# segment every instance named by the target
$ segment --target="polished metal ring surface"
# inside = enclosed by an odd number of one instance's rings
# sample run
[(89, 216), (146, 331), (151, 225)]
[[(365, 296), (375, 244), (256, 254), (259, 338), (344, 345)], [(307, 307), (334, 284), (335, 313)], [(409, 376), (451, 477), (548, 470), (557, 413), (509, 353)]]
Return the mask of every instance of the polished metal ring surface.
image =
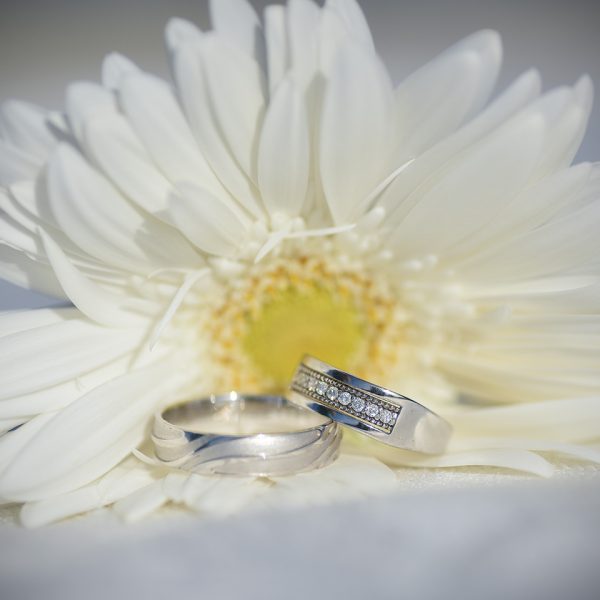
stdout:
[(305, 356), (297, 369), (290, 386), (290, 400), (361, 433), (393, 447), (429, 454), (439, 454), (445, 450), (451, 435), (451, 426), (444, 419), (417, 402), (403, 395), (361, 379), (310, 356)]
[(220, 474), (246, 476), (281, 476), (311, 470), (325, 466), (334, 460), (338, 453), (342, 432), (335, 422), (326, 416), (321, 416), (291, 403), (281, 396), (248, 395), (233, 393), (211, 396), (171, 407), (155, 415), (152, 437), (156, 458), (165, 465), (201, 474)]

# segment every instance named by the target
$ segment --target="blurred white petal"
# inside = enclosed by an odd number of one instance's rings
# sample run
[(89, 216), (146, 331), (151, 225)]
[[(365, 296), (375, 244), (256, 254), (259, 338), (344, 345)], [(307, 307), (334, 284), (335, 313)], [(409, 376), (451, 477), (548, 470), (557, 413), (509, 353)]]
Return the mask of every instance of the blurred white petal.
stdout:
[(210, 94), (208, 81), (203, 64), (203, 56), (204, 42), (198, 40), (182, 44), (176, 49), (173, 60), (174, 76), (186, 116), (196, 140), (204, 155), (219, 179), (237, 201), (256, 217), (263, 213), (256, 196), (256, 190), (247, 175), (236, 161), (217, 121)]
[(173, 221), (192, 243), (206, 252), (219, 255), (229, 255), (234, 247), (243, 240), (245, 229), (245, 223), (236, 212), (234, 206), (210, 194), (207, 190), (191, 185), (181, 185), (170, 201), (169, 214)]
[(481, 31), (466, 38), (444, 52), (438, 57), (407, 78), (396, 90), (396, 102), (403, 143), (400, 152), (402, 157), (411, 157), (425, 150), (438, 140), (454, 131), (472, 115), (480, 110), (488, 99), (495, 84), (501, 62), (502, 52), (501, 42), (498, 34), (492, 31)]
[(101, 479), (89, 485), (68, 493), (35, 502), (30, 502), (24, 505), (20, 513), (20, 522), (27, 527), (35, 527), (47, 524), (112, 504), (122, 498), (127, 498), (135, 495), (136, 491), (148, 485), (156, 479), (157, 475), (151, 470), (133, 459), (126, 459)]
[(257, 14), (248, 0), (210, 0), (210, 7), (211, 21), (216, 32), (232, 43), (239, 47), (245, 53), (259, 60), (262, 56), (264, 42), (260, 23)]
[(256, 182), (257, 140), (257, 133), (261, 126), (265, 108), (265, 88), (264, 75), (256, 61), (227, 44), (217, 36), (211, 36), (204, 41), (202, 53), (203, 64), (206, 74), (209, 94), (217, 121), (231, 152), (245, 172), (252, 180)]
[(55, 145), (57, 139), (51, 134), (47, 121), (49, 114), (46, 110), (29, 103), (12, 100), (4, 102), (0, 111), (0, 127), (7, 141), (36, 159), (41, 160), (45, 159), (49, 150)]
[[(272, 215), (279, 212), (292, 217), (297, 216), (300, 212), (306, 196), (310, 166), (308, 122), (305, 107), (301, 96), (291, 81), (287, 79), (280, 84), (271, 101), (262, 130), (259, 150), (258, 173), (258, 180), (263, 200), (268, 211)], [(280, 132), (287, 128), (287, 134), (284, 138)]]
[(219, 194), (224, 193), (222, 186), (207, 163), (191, 134), (173, 93), (165, 82), (153, 76), (143, 73), (134, 73), (122, 79), (119, 91), (119, 97), (124, 109), (125, 114), (160, 170), (172, 182), (188, 181), (193, 182), (202, 182), (204, 186)]
[[(329, 206), (336, 224), (345, 224), (354, 220), (364, 207), (364, 201), (387, 173), (394, 123), (392, 116), (392, 94), (391, 83), (377, 58), (367, 55), (362, 48), (349, 44), (341, 48), (334, 63), (324, 100), (320, 137), (320, 163), (322, 182)], [(352, 165), (361, 164), (360, 172), (349, 178)]]
[[(15, 501), (26, 501), (37, 500), (71, 491), (91, 482), (115, 466), (129, 454), (143, 439), (146, 419), (153, 414), (166, 391), (174, 385), (166, 378), (173, 366), (166, 362), (130, 372), (104, 384), (86, 394), (53, 417), (37, 434), (0, 475), (0, 487), (4, 498)], [(123, 403), (127, 403), (127, 409), (122, 411)]]

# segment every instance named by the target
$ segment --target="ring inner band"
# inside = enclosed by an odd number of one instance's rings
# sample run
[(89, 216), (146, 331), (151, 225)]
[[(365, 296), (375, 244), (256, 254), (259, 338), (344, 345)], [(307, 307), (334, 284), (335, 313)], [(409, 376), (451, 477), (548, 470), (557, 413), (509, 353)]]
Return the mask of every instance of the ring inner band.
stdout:
[(327, 420), (310, 411), (291, 403), (281, 396), (257, 396), (232, 393), (192, 401), (172, 407), (162, 413), (163, 420), (187, 432), (232, 435), (243, 435), (281, 433), (288, 433), (313, 428), (323, 424)]
[(328, 464), (337, 456), (342, 432), (332, 420), (292, 404), (283, 397), (244, 395), (233, 393), (196, 400), (170, 408), (156, 416), (152, 435), (156, 456), (163, 464), (185, 470), (203, 474), (220, 474), (254, 476), (279, 476), (318, 468)]

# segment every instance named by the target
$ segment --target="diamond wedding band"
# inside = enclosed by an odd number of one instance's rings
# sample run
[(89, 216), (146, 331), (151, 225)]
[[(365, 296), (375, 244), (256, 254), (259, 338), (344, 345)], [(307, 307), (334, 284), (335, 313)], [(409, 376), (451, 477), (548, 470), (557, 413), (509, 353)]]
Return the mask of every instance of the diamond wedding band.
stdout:
[(336, 459), (341, 439), (341, 431), (335, 422), (327, 417), (320, 416), (288, 402), (285, 398), (277, 396), (244, 395), (233, 393), (208, 397), (169, 408), (156, 415), (152, 435), (156, 457), (164, 465), (198, 473), (258, 476), (280, 476), (320, 468)]
[(451, 426), (443, 419), (422, 405), (402, 395), (359, 378), (310, 356), (305, 356), (295, 374), (290, 387), (290, 399), (295, 402), (331, 419), (379, 441), (398, 448), (430, 454), (443, 453), (451, 436)]

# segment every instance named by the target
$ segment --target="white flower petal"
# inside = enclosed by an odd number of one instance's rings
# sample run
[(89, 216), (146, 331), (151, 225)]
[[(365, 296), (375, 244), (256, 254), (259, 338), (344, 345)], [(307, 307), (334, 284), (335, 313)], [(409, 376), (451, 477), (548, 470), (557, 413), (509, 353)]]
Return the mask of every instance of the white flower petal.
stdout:
[(136, 522), (146, 517), (160, 508), (169, 500), (163, 488), (163, 480), (158, 480), (136, 490), (132, 493), (120, 499), (115, 503), (114, 510), (121, 519), (127, 523), (131, 523)]
[(212, 34), (205, 38), (202, 49), (203, 64), (206, 75), (211, 102), (218, 123), (232, 153), (244, 171), (252, 180), (256, 182), (256, 169), (258, 136), (265, 108), (265, 87), (264, 76), (257, 62), (237, 49)]
[(66, 95), (66, 112), (70, 128), (77, 140), (81, 141), (83, 138), (83, 127), (85, 122), (94, 115), (101, 114), (105, 111), (112, 112), (116, 111), (116, 103), (115, 96), (108, 90), (97, 84), (89, 82), (77, 82), (69, 85)]
[(448, 417), (452, 422), (458, 437), (522, 437), (531, 440), (552, 440), (563, 443), (585, 442), (600, 438), (600, 407), (599, 396), (594, 397), (568, 398), (507, 406), (491, 407), (460, 411)]
[(340, 14), (330, 6), (326, 5), (321, 11), (321, 16), (319, 24), (318, 63), (321, 72), (327, 77), (331, 73), (338, 53), (341, 47), (348, 43), (356, 43), (356, 40), (352, 38), (347, 30)]
[(412, 210), (394, 233), (393, 245), (401, 255), (418, 257), (427, 252), (443, 255), (448, 251), (453, 252), (453, 246), (469, 236), (500, 213), (504, 205), (527, 184), (538, 161), (545, 133), (545, 123), (538, 115), (515, 120), (510, 127), (504, 127), (475, 146), (454, 164)]
[[(464, 394), (476, 398), (479, 403), (519, 403), (546, 402), (571, 396), (595, 396), (599, 393), (600, 383), (597, 372), (583, 364), (578, 368), (568, 364), (557, 367), (540, 360), (532, 361), (522, 349), (523, 361), (516, 364), (509, 360), (498, 361), (495, 357), (482, 356), (473, 352), (465, 353), (465, 349), (448, 347), (436, 358), (438, 369), (444, 373), (445, 378)], [(583, 433), (588, 432), (585, 420), (578, 420), (577, 428)], [(597, 432), (596, 423), (589, 425)]]
[(327, 0), (325, 7), (334, 9), (340, 16), (348, 32), (353, 38), (361, 43), (366, 50), (375, 51), (374, 44), (369, 27), (362, 10), (356, 0)]
[(28, 191), (34, 187), (29, 184), (32, 182), (22, 182), (12, 186), (5, 191), (0, 189), (0, 211), (2, 211), (3, 215), (9, 218), (12, 224), (18, 224), (24, 232), (33, 233), (39, 225), (35, 220), (35, 216), (31, 215), (29, 212), (19, 201), (22, 189)]
[[(35, 260), (41, 264), (49, 264), (38, 233), (40, 228), (47, 228), (60, 243), (61, 247), (72, 256), (77, 256), (79, 261), (90, 264), (91, 260), (67, 238), (61, 232), (39, 218), (29, 210), (29, 206), (35, 209), (36, 200), (34, 188), (30, 181), (12, 185), (7, 195), (0, 190), (0, 209), (6, 213), (0, 225), (0, 242), (22, 252), (28, 257)], [(85, 257), (83, 262), (80, 257)]]
[(13, 418), (0, 419), (0, 436), (15, 430), (25, 423), (26, 418), (22, 417), (11, 417)]
[(40, 161), (31, 155), (11, 145), (0, 139), (0, 186), (7, 187), (15, 182), (35, 178), (41, 165)]
[(380, 461), (370, 456), (362, 456), (342, 454), (335, 462), (326, 468), (307, 473), (306, 477), (316, 481), (330, 479), (336, 481), (346, 488), (349, 494), (360, 496), (388, 491), (397, 486), (397, 476), (390, 468)]
[[(590, 178), (592, 170), (590, 164), (581, 164), (571, 168), (561, 170), (527, 187), (519, 194), (507, 200), (506, 204), (494, 218), (460, 243), (460, 253), (466, 257), (476, 254), (480, 249), (501, 243), (505, 240), (540, 226), (556, 215), (565, 207), (574, 204), (581, 195)], [(453, 268), (459, 270), (460, 266), (453, 260)], [(493, 288), (487, 284), (485, 288), (492, 292)]]
[(258, 499), (269, 509), (279, 510), (348, 500), (362, 498), (394, 489), (397, 485), (397, 478), (395, 473), (380, 461), (368, 456), (358, 456), (342, 454), (333, 464), (319, 470), (298, 474), (294, 476), (273, 478), (276, 484), (268, 492)]
[[(0, 475), (4, 470), (11, 462), (31, 441), (46, 424), (55, 416), (52, 412), (47, 414), (39, 415), (24, 423), (19, 427), (0, 436)], [(0, 492), (0, 503), (5, 503), (6, 501)]]
[(264, 40), (259, 19), (252, 5), (246, 0), (209, 0), (211, 21), (215, 31), (225, 39), (234, 44), (247, 55), (255, 58), (260, 64), (264, 59)]
[(173, 185), (156, 167), (146, 149), (142, 145), (125, 118), (117, 113), (106, 113), (90, 119), (85, 123), (84, 139), (90, 155), (126, 196), (146, 211), (158, 217), (166, 209), (169, 195), (173, 192)]
[(85, 319), (72, 317), (61, 322), (11, 334), (0, 338), (0, 366), (3, 384), (0, 390), (0, 399), (6, 399), (40, 390), (73, 379), (94, 369), (102, 366), (135, 349), (139, 343), (141, 336), (139, 332), (112, 330), (97, 325)]
[(65, 251), (71, 252), (75, 251), (82, 255), (89, 256), (68, 239), (62, 231), (50, 209), (46, 191), (44, 186), (31, 180), (16, 183), (10, 186), (8, 195), (14, 206), (18, 207), (18, 212), (9, 212), (9, 208), (3, 208), (31, 233), (36, 233), (39, 227), (51, 231), (53, 235), (58, 236)]
[[(34, 182), (27, 181), (11, 185), (8, 196), (0, 193), (0, 207), (6, 210), (7, 217), (0, 227), (6, 235), (5, 242), (17, 249), (26, 253), (27, 257), (37, 262), (41, 268), (49, 267), (49, 262), (38, 231), (43, 230), (50, 234), (73, 263), (88, 276), (99, 282), (123, 285), (126, 273), (115, 267), (111, 268), (93, 258), (79, 248), (57, 228), (56, 221), (49, 212), (43, 188), (34, 186)], [(66, 297), (58, 284), (58, 291), (51, 295), (59, 297)], [(41, 216), (37, 214), (38, 210), (42, 212)]]
[(119, 91), (119, 97), (129, 121), (165, 176), (172, 182), (186, 181), (195, 182), (205, 187), (215, 194), (220, 195), (225, 193), (221, 184), (204, 158), (192, 135), (174, 96), (168, 85), (156, 77), (143, 73), (129, 75), (122, 79)]
[(78, 316), (78, 311), (73, 308), (55, 307), (57, 308), (42, 308), (34, 310), (26, 310), (6, 311), (0, 312), (0, 338), (4, 336), (42, 326), (54, 324)]
[(549, 134), (545, 145), (546, 151), (542, 161), (538, 168), (540, 175), (551, 174), (570, 165), (580, 145), (586, 130), (590, 115), (593, 93), (593, 89), (590, 83), (590, 87), (583, 85), (580, 93), (576, 93), (575, 89), (569, 90), (569, 97), (563, 109), (549, 129)]
[(370, 193), (388, 173), (394, 122), (392, 110), (392, 88), (385, 70), (376, 57), (368, 55), (358, 45), (346, 44), (339, 52), (328, 81), (325, 93), (320, 134), (320, 164), (323, 187), (335, 224), (342, 224), (354, 221), (365, 209), (364, 204)]
[(531, 278), (535, 279), (547, 276), (553, 276), (569, 269), (575, 269), (597, 258), (597, 251), (594, 244), (600, 224), (600, 207), (597, 203), (586, 206), (566, 216), (549, 222), (540, 227), (516, 236), (498, 245), (473, 256), (462, 264), (460, 269), (461, 275), (467, 279), (476, 277), (482, 284), (492, 278), (496, 281), (521, 281)]
[[(298, 216), (306, 197), (310, 164), (310, 145), (307, 116), (303, 100), (290, 79), (286, 79), (279, 86), (269, 106), (262, 129), (259, 151), (258, 179), (262, 197), (268, 212), (273, 215), (279, 212), (291, 217)], [(281, 131), (287, 131), (284, 136)]]
[(498, 34), (492, 31), (482, 31), (466, 38), (408, 77), (396, 90), (397, 113), (402, 133), (400, 153), (404, 160), (413, 157), (456, 129), (472, 115), (479, 111), (488, 99), (495, 84), (501, 62), (502, 52), (501, 42)]
[[(191, 507), (195, 506), (199, 499), (204, 493), (215, 485), (217, 478), (209, 475), (190, 474), (181, 487), (175, 490), (183, 504)], [(173, 487), (171, 484), (169, 488)]]
[(100, 497), (96, 488), (92, 486), (87, 486), (55, 498), (51, 498), (25, 504), (20, 511), (20, 520), (21, 524), (28, 528), (39, 527), (72, 516), (88, 512), (103, 505)]
[(152, 267), (149, 263), (143, 266), (147, 261), (139, 246), (132, 237), (142, 227), (143, 219), (112, 186), (112, 185), (95, 170), (74, 149), (62, 144), (50, 160), (48, 171), (48, 189), (52, 212), (61, 228), (81, 249), (104, 262), (133, 271), (150, 271)]
[(497, 467), (520, 471), (544, 477), (551, 477), (554, 471), (553, 465), (536, 453), (525, 450), (506, 448), (483, 448), (474, 450), (459, 452), (450, 452), (437, 456), (402, 455), (394, 456), (390, 453), (380, 457), (391, 464), (425, 468), (446, 468), (472, 466), (478, 466)]
[(524, 282), (500, 282), (496, 284), (491, 283), (480, 287), (475, 283), (468, 285), (463, 285), (462, 289), (464, 297), (470, 300), (498, 303), (509, 303), (514, 307), (518, 307), (520, 302), (526, 302), (539, 303), (541, 295), (545, 299), (569, 292), (586, 290), (598, 283), (598, 277), (590, 276), (564, 275), (566, 276), (550, 277), (528, 280)]
[(32, 501), (72, 491), (95, 480), (115, 466), (142, 440), (147, 419), (151, 416), (171, 384), (172, 365), (165, 362), (128, 373), (95, 389), (67, 407), (48, 422), (0, 475), (0, 497), (11, 500)]
[(57, 298), (66, 298), (65, 294), (49, 264), (40, 262), (26, 255), (20, 251), (0, 243), (0, 278), (4, 279), (18, 286)]
[(168, 50), (172, 55), (183, 45), (190, 42), (195, 42), (200, 40), (202, 33), (192, 22), (179, 18), (171, 18), (167, 24), (165, 31), (165, 39)]
[(316, 74), (318, 64), (318, 40), (314, 33), (320, 28), (321, 10), (312, 0), (289, 0), (287, 10), (288, 23), (287, 23), (289, 39), (291, 66), (300, 86), (306, 90)]
[(5, 138), (15, 147), (43, 162), (47, 157), (49, 152), (57, 141), (47, 124), (48, 111), (32, 104), (19, 101), (11, 100), (3, 103), (0, 112), (0, 129), (3, 133)]
[(249, 213), (259, 218), (264, 214), (255, 188), (233, 157), (218, 127), (214, 113), (201, 60), (202, 50), (202, 43), (188, 43), (180, 45), (174, 56), (173, 63), (174, 75), (186, 115), (199, 146), (220, 180), (233, 196)]
[(254, 478), (230, 478), (223, 477), (215, 478), (212, 485), (201, 485), (199, 490), (192, 495), (189, 488), (196, 484), (197, 478), (190, 478), (187, 484), (188, 489), (185, 498), (187, 506), (201, 513), (216, 517), (224, 517), (236, 513), (253, 505), (258, 497), (267, 492), (268, 488), (267, 484)]
[(246, 233), (246, 227), (232, 203), (227, 203), (216, 197), (211, 195), (208, 191), (193, 185), (180, 185), (178, 189), (178, 193), (172, 197), (168, 213), (173, 221), (187, 238), (200, 249), (208, 253), (224, 256), (232, 255), (243, 240)]
[(102, 82), (104, 87), (116, 92), (119, 89), (122, 79), (129, 74), (139, 72), (138, 67), (128, 58), (118, 53), (113, 52), (105, 57), (102, 66)]
[[(552, 457), (558, 455), (576, 459), (592, 463), (600, 464), (600, 451), (590, 446), (567, 444), (555, 441), (533, 440), (526, 438), (477, 438), (473, 439), (460, 440), (460, 447), (470, 448), (485, 447), (522, 449), (526, 449), (541, 453), (548, 454)], [(455, 446), (459, 446), (458, 442)]]
[(126, 328), (143, 327), (148, 321), (148, 315), (154, 313), (157, 307), (151, 301), (128, 296), (125, 290), (120, 294), (106, 290), (79, 272), (76, 267), (71, 264), (58, 245), (46, 234), (42, 234), (45, 250), (56, 275), (64, 291), (71, 301), (87, 316), (95, 322), (112, 327), (122, 327)]
[[(30, 202), (30, 182), (22, 182), (11, 186), (9, 195), (0, 190), (0, 210), (5, 212), (4, 218), (0, 223), (0, 243), (5, 244), (23, 253), (29, 258), (43, 265), (49, 264), (38, 233), (41, 226), (50, 226), (44, 223), (24, 207), (24, 199)], [(60, 246), (73, 255), (73, 249), (78, 250), (62, 233), (55, 229), (51, 232), (60, 242)]]
[[(84, 370), (73, 378), (57, 384), (52, 384), (36, 390), (6, 398), (0, 398), (0, 418), (18, 418), (24, 420), (41, 413), (53, 412), (66, 406), (89, 391), (111, 379), (126, 373), (131, 367), (133, 361), (132, 354), (124, 349), (125, 353), (121, 352), (112, 352), (119, 357), (115, 359), (110, 356), (103, 356), (100, 363), (94, 366), (92, 370)], [(135, 365), (141, 366), (157, 359), (158, 352), (142, 352), (136, 347), (139, 343), (139, 339), (127, 340), (126, 348), (132, 346), (132, 351), (136, 352)], [(58, 369), (58, 376), (62, 373)]]
[(201, 476), (189, 472), (181, 471), (174, 471), (170, 470), (163, 480), (163, 488), (167, 497), (168, 497), (170, 501), (177, 502), (182, 502), (187, 484), (189, 479), (194, 479)]
[(574, 86), (574, 90), (576, 97), (584, 110), (588, 111), (592, 108), (594, 99), (594, 85), (592, 79), (588, 74), (583, 74), (576, 82)]
[(48, 186), (51, 209), (62, 229), (74, 243), (94, 257), (115, 267), (146, 275), (160, 266), (197, 264), (197, 259), (173, 228), (140, 211), (127, 201), (106, 178), (88, 164), (78, 153), (68, 146), (62, 144), (50, 160), (48, 171)]
[(381, 195), (378, 205), (386, 209), (390, 226), (398, 222), (405, 216), (428, 186), (433, 185), (438, 177), (438, 171), (467, 148), (485, 137), (514, 115), (528, 103), (539, 95), (541, 85), (539, 73), (533, 70), (525, 73), (510, 85), (508, 89), (475, 118), (456, 132), (443, 140), (411, 162)]
[[(37, 260), (41, 260), (39, 249), (39, 241), (36, 236), (29, 233), (21, 224), (17, 222), (8, 214), (4, 214), (1, 222), (0, 220), (0, 244), (4, 245), (24, 253), (27, 256)], [(0, 206), (5, 198), (0, 190)]]

